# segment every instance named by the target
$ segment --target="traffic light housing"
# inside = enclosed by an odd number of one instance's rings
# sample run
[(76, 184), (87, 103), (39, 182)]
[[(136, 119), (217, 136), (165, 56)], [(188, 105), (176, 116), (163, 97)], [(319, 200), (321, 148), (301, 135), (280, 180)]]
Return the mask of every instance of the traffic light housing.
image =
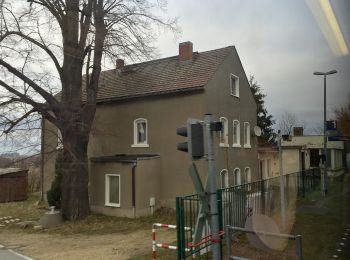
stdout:
[(176, 133), (181, 136), (188, 137), (187, 142), (182, 142), (177, 144), (177, 149), (184, 152), (188, 152), (192, 160), (197, 160), (203, 157), (204, 155), (204, 145), (203, 130), (203, 126), (200, 122), (189, 119), (186, 127), (182, 127), (177, 129)]

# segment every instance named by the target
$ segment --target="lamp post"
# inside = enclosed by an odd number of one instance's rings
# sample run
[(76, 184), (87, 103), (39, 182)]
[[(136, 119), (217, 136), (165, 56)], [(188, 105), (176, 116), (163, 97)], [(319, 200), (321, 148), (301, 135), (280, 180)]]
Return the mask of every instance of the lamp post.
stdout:
[(282, 151), (282, 135), (280, 130), (278, 130), (278, 141), (279, 159), (279, 165), (280, 183), (281, 202), (281, 222), (282, 230), (285, 231), (286, 225), (285, 206), (285, 189), (283, 172)]
[(323, 159), (324, 169), (323, 192), (323, 196), (325, 196), (328, 192), (328, 187), (327, 178), (328, 180), (327, 171), (327, 145), (326, 126), (326, 79), (327, 75), (329, 75), (337, 73), (337, 71), (335, 70), (330, 70), (332, 71), (324, 72), (315, 72), (312, 74), (317, 75), (322, 75), (324, 78), (324, 144), (323, 155), (324, 161)]

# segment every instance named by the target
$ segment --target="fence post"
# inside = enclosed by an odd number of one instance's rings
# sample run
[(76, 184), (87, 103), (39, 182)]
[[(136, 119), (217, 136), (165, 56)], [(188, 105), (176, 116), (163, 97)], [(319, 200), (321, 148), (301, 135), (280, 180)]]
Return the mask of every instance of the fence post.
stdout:
[(260, 182), (261, 190), (261, 213), (264, 214), (265, 214), (265, 206), (266, 208), (265, 201), (265, 182), (263, 180)]
[(229, 259), (231, 255), (231, 245), (232, 247), (231, 238), (231, 227), (230, 229), (228, 225), (225, 228), (226, 245), (227, 260), (228, 259)]
[[(218, 209), (219, 221), (219, 232), (223, 230), (223, 216), (227, 217), (226, 212), (222, 213), (224, 212), (222, 211), (227, 209), (223, 207), (223, 202), (222, 197), (223, 190), (221, 189), (219, 189), (216, 191), (217, 195), (217, 200), (218, 206), (217, 204)], [(220, 254), (222, 257), (222, 240), (224, 239), (220, 239)]]
[(184, 245), (185, 241), (184, 226), (183, 205), (183, 199), (180, 197), (176, 197), (176, 212), (177, 232), (177, 244), (178, 250), (177, 254), (178, 256), (178, 260), (186, 259), (185, 258), (185, 249)]
[(302, 196), (304, 199), (305, 195), (305, 171), (303, 170), (301, 171), (301, 175), (302, 189)]
[(299, 260), (303, 260), (302, 245), (302, 237), (301, 235), (297, 235), (296, 238), (296, 247), (297, 259)]

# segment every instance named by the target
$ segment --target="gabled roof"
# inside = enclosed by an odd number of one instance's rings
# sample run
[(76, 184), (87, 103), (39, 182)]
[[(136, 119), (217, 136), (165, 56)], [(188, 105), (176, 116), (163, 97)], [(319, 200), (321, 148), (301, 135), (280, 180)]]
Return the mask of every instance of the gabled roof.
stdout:
[(99, 83), (98, 96), (98, 102), (102, 102), (126, 99), (130, 98), (164, 94), (202, 89), (212, 77), (219, 66), (225, 58), (234, 48), (233, 46), (223, 48), (204, 52), (194, 52), (192, 60), (186, 61), (179, 61), (178, 56), (171, 57), (135, 64), (125, 66), (122, 70), (118, 71), (115, 69), (101, 72)]

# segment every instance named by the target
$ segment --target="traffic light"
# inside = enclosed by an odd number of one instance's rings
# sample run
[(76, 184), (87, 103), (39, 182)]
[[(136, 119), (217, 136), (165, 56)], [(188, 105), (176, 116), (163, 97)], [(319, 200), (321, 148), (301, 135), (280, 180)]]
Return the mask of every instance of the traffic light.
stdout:
[(188, 137), (188, 138), (187, 142), (182, 142), (177, 144), (177, 149), (184, 152), (188, 152), (192, 160), (197, 160), (203, 157), (204, 155), (204, 147), (203, 130), (203, 126), (200, 122), (192, 120), (189, 119), (187, 123), (187, 127), (182, 127), (177, 129), (176, 133), (181, 136)]

